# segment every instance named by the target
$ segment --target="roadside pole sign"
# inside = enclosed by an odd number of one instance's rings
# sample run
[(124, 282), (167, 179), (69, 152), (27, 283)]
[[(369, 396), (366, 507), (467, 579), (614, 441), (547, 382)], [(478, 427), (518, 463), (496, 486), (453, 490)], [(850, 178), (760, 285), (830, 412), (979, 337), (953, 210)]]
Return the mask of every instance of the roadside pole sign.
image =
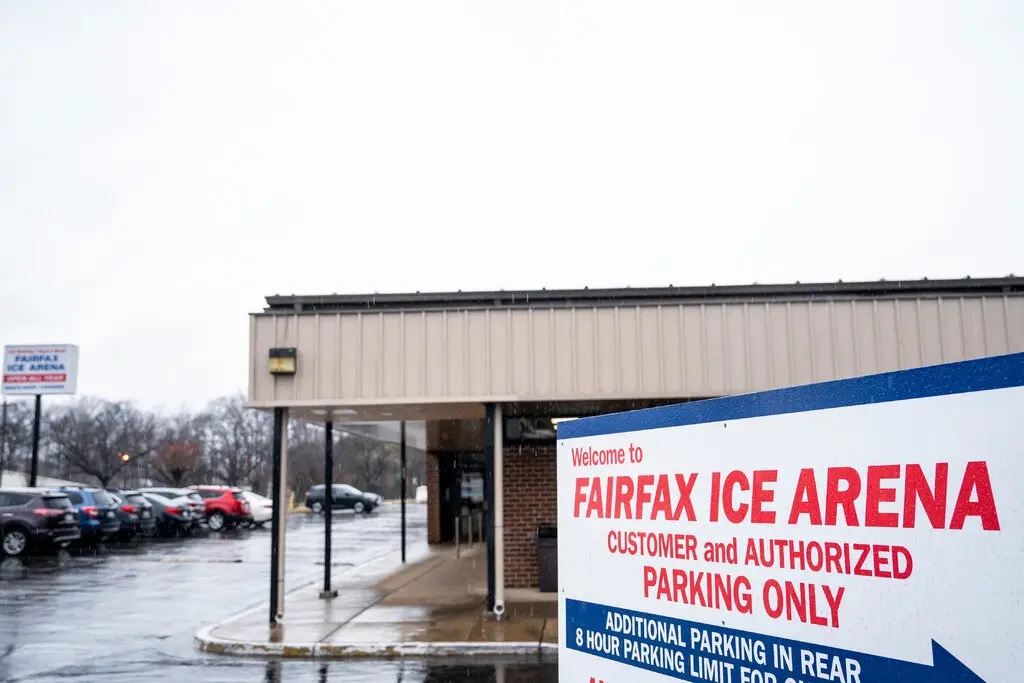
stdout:
[(70, 344), (48, 344), (44, 345), (8, 345), (4, 347), (4, 362), (2, 380), (2, 390), (4, 394), (32, 395), (61, 394), (75, 394), (77, 387), (78, 361), (78, 347)]
[(558, 425), (559, 680), (566, 683), (643, 683), (672, 680), (723, 683), (963, 683), (1024, 681), (1024, 374), (1024, 354), (1016, 354), (564, 422)]

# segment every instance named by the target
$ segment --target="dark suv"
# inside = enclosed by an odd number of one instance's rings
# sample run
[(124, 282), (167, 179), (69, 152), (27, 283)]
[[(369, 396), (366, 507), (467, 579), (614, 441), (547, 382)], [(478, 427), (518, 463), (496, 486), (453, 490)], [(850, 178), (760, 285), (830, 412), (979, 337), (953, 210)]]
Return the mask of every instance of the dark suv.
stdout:
[(139, 491), (116, 489), (107, 489), (119, 507), (117, 515), (121, 525), (119, 534), (123, 538), (151, 535), (155, 533), (156, 525), (156, 518), (153, 511), (153, 506)]
[[(332, 490), (332, 509), (351, 509), (358, 513), (370, 513), (383, 502), (381, 496), (373, 493), (363, 492), (349, 485), (343, 484), (334, 484)], [(315, 485), (308, 490), (306, 497), (306, 507), (318, 514), (324, 510), (326, 499), (326, 490), (324, 485)]]
[(77, 514), (68, 497), (61, 492), (42, 489), (14, 488), (0, 488), (0, 551), (9, 556), (23, 555), (30, 547), (41, 549), (54, 546), (63, 547), (80, 537)]

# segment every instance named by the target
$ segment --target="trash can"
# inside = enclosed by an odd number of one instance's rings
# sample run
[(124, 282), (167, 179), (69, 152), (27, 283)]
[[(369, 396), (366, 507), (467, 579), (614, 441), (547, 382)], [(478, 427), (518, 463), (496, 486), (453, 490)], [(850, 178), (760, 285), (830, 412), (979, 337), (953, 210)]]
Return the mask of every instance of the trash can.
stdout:
[(557, 525), (542, 525), (537, 527), (537, 551), (539, 582), (539, 590), (543, 593), (557, 592), (558, 586)]

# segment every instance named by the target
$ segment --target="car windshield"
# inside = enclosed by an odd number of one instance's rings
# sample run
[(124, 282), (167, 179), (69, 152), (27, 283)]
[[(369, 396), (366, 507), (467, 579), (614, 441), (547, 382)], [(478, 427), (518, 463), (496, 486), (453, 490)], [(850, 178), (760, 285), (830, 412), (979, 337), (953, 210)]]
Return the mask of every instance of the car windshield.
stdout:
[(144, 505), (148, 502), (142, 494), (131, 494), (126, 496), (127, 502), (137, 505)]
[(187, 498), (192, 501), (197, 502), (204, 502), (204, 500), (198, 493), (192, 492), (183, 497)]
[(357, 496), (362, 495), (362, 492), (355, 488), (349, 485), (339, 485), (337, 488), (343, 492), (353, 496)]
[(72, 509), (72, 504), (67, 496), (54, 496), (44, 498), (44, 502), (47, 509)]

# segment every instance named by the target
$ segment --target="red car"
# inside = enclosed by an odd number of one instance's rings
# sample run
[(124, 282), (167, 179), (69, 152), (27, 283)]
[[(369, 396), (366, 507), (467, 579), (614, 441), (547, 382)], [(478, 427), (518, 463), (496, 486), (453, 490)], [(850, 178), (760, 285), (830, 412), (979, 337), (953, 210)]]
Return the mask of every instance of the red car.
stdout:
[(192, 486), (188, 488), (196, 492), (204, 501), (207, 524), (210, 530), (217, 532), (234, 528), (240, 525), (248, 525), (253, 521), (249, 502), (244, 498), (242, 490), (234, 487), (220, 486)]

